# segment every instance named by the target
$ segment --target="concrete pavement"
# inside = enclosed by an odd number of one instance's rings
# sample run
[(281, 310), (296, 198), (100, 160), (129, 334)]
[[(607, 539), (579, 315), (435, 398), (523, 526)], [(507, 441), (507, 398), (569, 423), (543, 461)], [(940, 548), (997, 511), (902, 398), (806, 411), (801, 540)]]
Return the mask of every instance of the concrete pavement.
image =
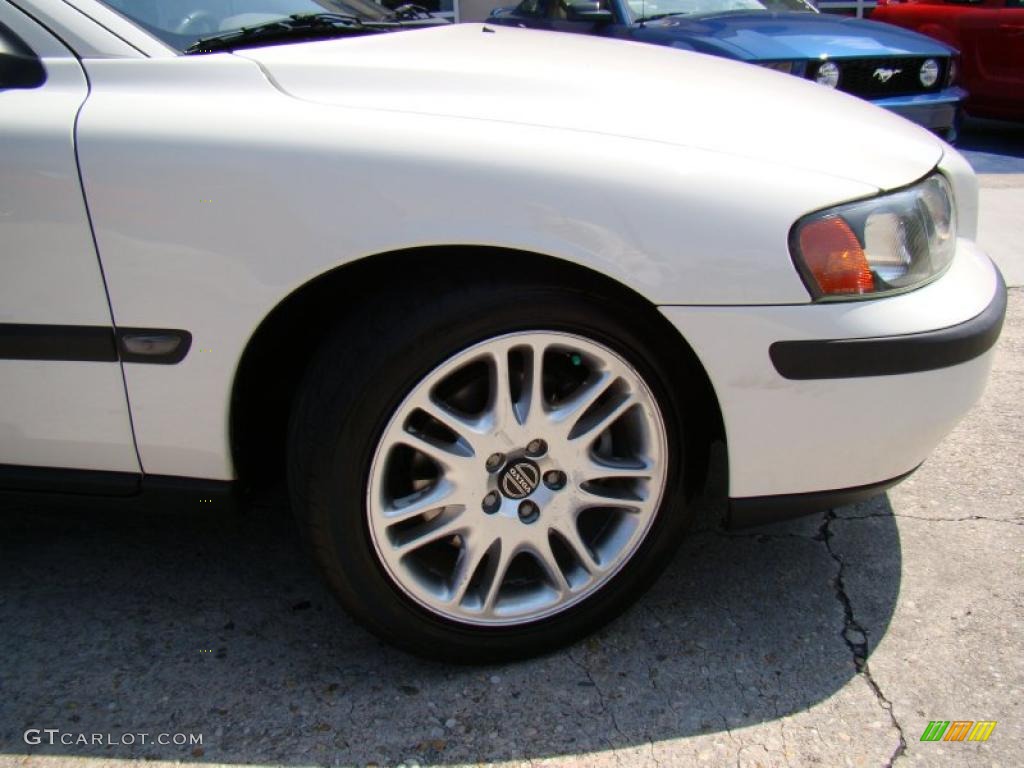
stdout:
[(1024, 286), (1024, 125), (973, 119), (966, 122), (964, 134), (957, 147), (967, 158), (979, 175), (979, 243), (986, 249), (1001, 269), (1009, 286)]
[(1024, 286), (1024, 173), (1018, 174), (979, 174), (979, 244), (986, 249), (1000, 267), (1009, 286)]

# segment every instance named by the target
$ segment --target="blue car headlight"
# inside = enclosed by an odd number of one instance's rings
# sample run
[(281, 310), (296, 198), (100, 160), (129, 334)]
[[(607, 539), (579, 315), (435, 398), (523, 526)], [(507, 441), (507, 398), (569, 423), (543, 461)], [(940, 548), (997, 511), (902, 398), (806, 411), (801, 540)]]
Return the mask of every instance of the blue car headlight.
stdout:
[(913, 186), (866, 200), (842, 205), (806, 216), (794, 226), (791, 236), (791, 250), (797, 267), (814, 299), (872, 297), (908, 290), (921, 285), (940, 275), (951, 264), (956, 242), (956, 213), (950, 186), (942, 175), (934, 174)]
[(839, 65), (832, 61), (823, 61), (817, 68), (814, 78), (816, 82), (831, 88), (836, 88), (839, 83), (841, 74)]
[(934, 59), (929, 58), (923, 62), (919, 70), (919, 79), (922, 85), (926, 88), (930, 88), (938, 81), (940, 73), (940, 64)]

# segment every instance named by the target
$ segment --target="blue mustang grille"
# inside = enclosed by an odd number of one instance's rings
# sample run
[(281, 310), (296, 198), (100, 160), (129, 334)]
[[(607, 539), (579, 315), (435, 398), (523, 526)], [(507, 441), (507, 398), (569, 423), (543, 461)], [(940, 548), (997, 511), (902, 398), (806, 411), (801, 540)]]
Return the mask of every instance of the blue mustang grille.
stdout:
[[(841, 71), (838, 89), (854, 95), (871, 98), (936, 92), (944, 87), (949, 59), (941, 57), (888, 57), (889, 58), (836, 59), (835, 63), (839, 64)], [(939, 63), (940, 71), (935, 84), (927, 88), (921, 84), (919, 77), (920, 68), (928, 58), (932, 58)], [(808, 73), (808, 77), (813, 77), (817, 69), (812, 67)]]

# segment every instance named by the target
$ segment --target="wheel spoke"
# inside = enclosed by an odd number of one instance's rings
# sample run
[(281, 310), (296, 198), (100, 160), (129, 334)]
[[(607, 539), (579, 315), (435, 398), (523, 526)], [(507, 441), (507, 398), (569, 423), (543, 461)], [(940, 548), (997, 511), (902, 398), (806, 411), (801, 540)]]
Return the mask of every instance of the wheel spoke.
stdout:
[(601, 566), (595, 558), (590, 549), (580, 536), (575, 519), (558, 521), (552, 526), (555, 531), (569, 548), (573, 556), (584, 569), (592, 575), (601, 570)]
[(475, 543), (476, 536), (470, 535), (463, 538), (463, 543), (451, 582), (450, 602), (456, 605), (461, 604), (476, 572), (482, 561), (494, 544), (493, 540), (486, 548)]
[(466, 521), (463, 515), (463, 510), (458, 510), (451, 514), (443, 514), (434, 520), (424, 524), (422, 528), (409, 533), (405, 539), (394, 545), (394, 549), (400, 557), (435, 542), (455, 535), (464, 531), (466, 527)]
[(490, 387), (490, 407), (493, 430), (500, 430), (519, 421), (512, 398), (508, 360), (508, 349), (503, 346), (490, 354), (490, 359), (492, 367)]
[(476, 452), (474, 442), (474, 438), (477, 433), (473, 424), (467, 421), (444, 406), (428, 396), (417, 403), (418, 408), (456, 435), (458, 439), (457, 445), (466, 446), (474, 455)]
[(433, 511), (448, 505), (453, 499), (458, 486), (448, 480), (443, 478), (426, 491), (392, 502), (388, 508), (383, 511), (388, 526), (409, 520), (425, 513)]
[(627, 464), (623, 463), (619, 464), (602, 463), (591, 458), (584, 469), (582, 482), (592, 482), (598, 480), (613, 478), (636, 479), (651, 479), (656, 470), (647, 459)]
[(539, 343), (531, 345), (531, 358), (526, 375), (529, 381), (524, 381), (524, 389), (528, 389), (529, 392), (525, 416), (522, 421), (531, 425), (540, 425), (544, 423), (545, 417), (545, 406), (543, 390), (543, 366), (545, 345)]
[(512, 548), (505, 543), (501, 541), (497, 549), (497, 554), (493, 556), (493, 562), (488, 563), (487, 573), (485, 577), (484, 590), (483, 613), (492, 615), (509, 566), (512, 560)]
[(551, 545), (550, 536), (546, 536), (541, 543), (530, 548), (532, 553), (549, 578), (553, 587), (560, 593), (566, 593), (571, 591), (571, 586), (558, 563)]
[(551, 419), (561, 425), (562, 431), (566, 434), (570, 433), (581, 416), (588, 411), (609, 388), (616, 378), (610, 371), (599, 371), (598, 377), (593, 382), (582, 384), (580, 390), (575, 393), (571, 399), (559, 405), (551, 414)]
[(458, 461), (463, 460), (472, 456), (472, 450), (459, 444), (443, 444), (405, 430), (401, 432), (396, 442), (403, 444), (425, 455), (441, 467), (445, 469), (451, 469)]
[[(634, 511), (639, 509), (648, 499), (647, 487), (642, 481), (650, 481), (654, 475), (654, 468), (648, 460), (639, 460), (633, 463), (608, 464), (590, 458), (581, 474), (581, 478), (573, 492), (580, 508), (597, 506), (614, 507)], [(603, 485), (609, 481), (616, 481), (613, 485)]]
[(645, 500), (638, 495), (626, 496), (621, 492), (612, 492), (602, 493), (600, 487), (585, 488), (581, 486), (574, 490), (574, 495), (577, 501), (577, 508), (582, 509), (593, 507), (621, 508), (627, 510), (637, 510)]
[(627, 411), (639, 402), (634, 393), (630, 392), (623, 397), (616, 405), (607, 409), (592, 421), (588, 421), (581, 426), (582, 422), (578, 420), (569, 433), (569, 440), (578, 440), (585, 437), (596, 438), (613, 424)]

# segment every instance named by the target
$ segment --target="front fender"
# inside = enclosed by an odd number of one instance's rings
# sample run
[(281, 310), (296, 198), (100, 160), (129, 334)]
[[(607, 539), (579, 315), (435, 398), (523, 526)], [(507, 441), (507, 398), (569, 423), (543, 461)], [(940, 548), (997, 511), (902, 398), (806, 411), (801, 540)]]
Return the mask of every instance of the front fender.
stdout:
[[(139, 449), (146, 472), (224, 479), (232, 477), (226, 423), (232, 382), (244, 347), (263, 319), (289, 294), (324, 272), (375, 254), (431, 245), (481, 245), (535, 252), (599, 271), (657, 304), (763, 304), (807, 302), (808, 296), (790, 261), (787, 240), (791, 223), (813, 209), (878, 191), (864, 184), (718, 153), (582, 131), (324, 105), (295, 100), (270, 87), (255, 64), (226, 56), (223, 72), (166, 62), (88, 61), (93, 91), (80, 116), (78, 137), (83, 180), (117, 323), (128, 326), (183, 328), (193, 333), (193, 351), (178, 366), (125, 365)], [(146, 66), (146, 88), (136, 87), (129, 69)], [(156, 88), (152, 81), (163, 70), (169, 81)]]
[(923, 24), (916, 30), (920, 33), (942, 42), (954, 49), (958, 54), (961, 46), (957, 30), (941, 25), (935, 24)]

